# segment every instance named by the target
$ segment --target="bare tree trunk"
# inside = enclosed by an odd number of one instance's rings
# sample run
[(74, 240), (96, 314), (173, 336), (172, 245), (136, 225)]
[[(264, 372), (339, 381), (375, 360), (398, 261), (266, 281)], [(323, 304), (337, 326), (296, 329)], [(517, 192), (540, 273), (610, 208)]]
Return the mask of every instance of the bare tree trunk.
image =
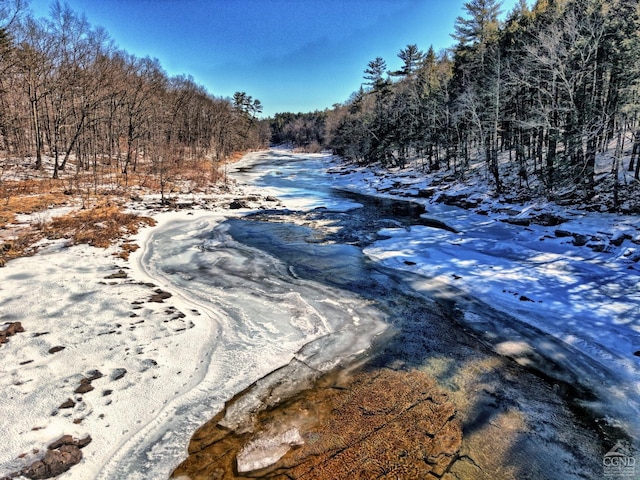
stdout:
[(30, 84), (31, 110), (34, 130), (36, 151), (36, 160), (35, 169), (40, 170), (42, 169), (42, 143), (40, 127), (39, 119), (38, 102), (37, 98), (32, 90)]

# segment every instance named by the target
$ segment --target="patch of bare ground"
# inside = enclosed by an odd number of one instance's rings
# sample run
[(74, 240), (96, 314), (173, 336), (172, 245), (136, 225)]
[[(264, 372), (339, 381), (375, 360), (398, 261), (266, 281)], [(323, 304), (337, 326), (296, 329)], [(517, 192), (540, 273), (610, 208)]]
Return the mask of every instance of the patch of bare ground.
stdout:
[[(456, 460), (462, 443), (462, 430), (454, 405), (430, 376), (417, 370), (363, 369), (352, 373), (338, 372), (323, 377), (315, 388), (307, 390), (273, 408), (255, 415), (252, 432), (234, 431), (221, 425), (225, 410), (195, 433), (189, 447), (189, 457), (173, 473), (172, 478), (184, 476), (193, 480), (265, 478), (282, 479), (430, 479), (442, 478)], [(244, 398), (241, 394), (227, 404), (227, 409)]]

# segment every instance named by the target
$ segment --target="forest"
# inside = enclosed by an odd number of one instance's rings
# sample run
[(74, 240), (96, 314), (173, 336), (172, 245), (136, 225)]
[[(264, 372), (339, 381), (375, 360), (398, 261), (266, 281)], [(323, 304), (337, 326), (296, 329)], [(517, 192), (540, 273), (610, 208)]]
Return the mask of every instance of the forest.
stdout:
[(136, 57), (116, 47), (104, 29), (92, 27), (85, 17), (77, 14), (61, 2), (53, 1), (48, 18), (34, 18), (23, 0), (0, 1), (0, 153), (0, 187), (3, 183), (3, 174), (18, 162), (28, 161), (34, 170), (50, 170), (53, 178), (62, 178), (61, 172), (66, 170), (67, 191), (75, 191), (80, 180), (125, 187), (133, 182), (163, 191), (178, 176), (189, 170), (194, 179), (215, 179), (221, 162), (236, 153), (267, 146), (270, 138), (269, 125), (257, 119), (262, 110), (261, 102), (244, 92), (238, 92), (231, 98), (220, 98), (211, 94), (187, 75), (169, 77), (157, 59)]
[(640, 8), (637, 0), (538, 0), (531, 6), (523, 0), (501, 20), (500, 2), (495, 0), (470, 0), (452, 27), (455, 46), (440, 52), (420, 50), (416, 44), (408, 45), (398, 53), (402, 68), (391, 71), (381, 56), (370, 61), (364, 71), (362, 87), (344, 103), (325, 110), (308, 113), (281, 113), (271, 121), (274, 143), (288, 143), (310, 151), (329, 147), (337, 154), (360, 164), (404, 168), (410, 160), (426, 175), (444, 170), (461, 179), (473, 168), (481, 168), (494, 195), (514, 190), (543, 196), (589, 202), (596, 196), (596, 189), (606, 192), (609, 210), (616, 211), (625, 199), (637, 197), (640, 186), (640, 131), (638, 126), (640, 102)]
[(215, 97), (188, 75), (169, 76), (157, 59), (137, 57), (117, 47), (104, 29), (95, 27), (60, 1), (53, 2), (48, 18), (33, 18), (25, 0), (5, 0), (0, 3), (0, 188), (4, 187), (16, 162), (65, 181), (65, 191), (74, 192), (92, 181), (95, 194), (99, 184), (121, 186), (140, 185), (164, 192), (181, 178), (203, 182), (219, 180), (222, 163), (234, 155), (273, 144), (288, 144), (311, 152), (329, 148), (339, 156), (363, 165), (402, 168), (415, 164), (421, 175), (438, 174), (461, 180), (481, 171), (493, 195), (515, 192), (522, 196), (590, 202), (604, 192), (608, 209), (616, 211), (637, 195), (640, 178), (640, 131), (638, 114), (640, 107), (640, 7), (637, 0), (551, 0), (521, 1), (503, 16), (499, 0), (468, 0), (452, 27), (453, 47), (438, 52), (411, 44), (399, 51), (400, 68), (390, 69), (380, 56), (363, 65), (363, 85), (345, 101), (323, 111), (276, 114), (273, 118), (261, 119), (262, 103), (243, 91), (230, 98)]

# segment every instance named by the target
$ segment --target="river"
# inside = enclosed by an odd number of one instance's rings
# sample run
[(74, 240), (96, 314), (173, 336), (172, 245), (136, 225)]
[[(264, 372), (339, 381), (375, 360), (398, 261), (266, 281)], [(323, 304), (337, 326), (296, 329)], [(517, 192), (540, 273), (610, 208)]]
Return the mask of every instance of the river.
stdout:
[[(420, 204), (370, 197), (334, 188), (332, 177), (326, 173), (328, 157), (273, 150), (253, 155), (230, 168), (229, 176), (278, 198), (287, 208), (273, 206), (242, 217), (199, 216), (192, 221), (176, 222), (154, 234), (142, 259), (150, 276), (169, 282), (202, 312), (213, 318), (211, 347), (202, 354), (206, 372), (196, 378), (190, 400), (195, 406), (156, 432), (156, 443), (147, 441), (121, 465), (122, 472), (132, 479), (144, 464), (145, 475), (155, 474), (153, 462), (178, 453), (160, 447), (169, 430), (185, 433), (204, 412), (213, 413), (232, 396), (273, 371), (296, 360), (322, 373), (366, 355), (375, 355), (377, 363), (420, 369), (436, 378), (439, 386), (448, 391), (462, 414), (465, 452), (489, 478), (508, 466), (510, 478), (588, 478), (601, 471), (603, 454), (619, 440), (632, 441), (637, 405), (628, 386), (601, 363), (533, 322), (524, 322), (441, 279), (405, 268), (416, 263), (405, 259), (401, 268), (390, 268), (379, 261), (387, 231), (457, 234), (457, 229), (446, 225), (465, 212), (442, 209), (425, 221), (424, 209)], [(290, 370), (292, 384), (309, 374), (309, 370)], [(624, 402), (608, 402), (612, 390), (626, 397)], [(517, 427), (507, 419), (517, 414)], [(506, 241), (497, 231), (495, 241)]]

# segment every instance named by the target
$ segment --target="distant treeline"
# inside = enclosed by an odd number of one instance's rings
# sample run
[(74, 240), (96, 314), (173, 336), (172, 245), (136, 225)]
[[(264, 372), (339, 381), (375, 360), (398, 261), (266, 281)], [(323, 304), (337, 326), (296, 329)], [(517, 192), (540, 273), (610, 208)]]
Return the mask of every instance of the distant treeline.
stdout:
[(640, 180), (638, 116), (640, 105), (640, 3), (636, 0), (539, 0), (531, 7), (523, 0), (500, 22), (500, 2), (493, 0), (471, 0), (464, 5), (464, 15), (456, 19), (453, 36), (457, 43), (452, 49), (437, 53), (431, 47), (425, 52), (410, 44), (398, 53), (403, 65), (398, 71), (388, 71), (385, 60), (379, 57), (369, 62), (364, 73), (365, 85), (343, 104), (326, 111), (303, 114), (278, 114), (272, 121), (273, 141), (312, 149), (330, 148), (340, 155), (364, 164), (377, 163), (403, 167), (409, 157), (422, 159), (425, 172), (445, 168), (463, 176), (471, 160), (481, 158), (495, 191), (503, 191), (503, 169), (515, 170), (522, 186), (535, 176), (537, 185), (548, 192), (569, 186), (588, 199), (594, 194), (596, 155), (606, 151), (611, 161), (609, 178), (613, 194), (617, 193), (620, 168), (630, 169), (636, 180)]
[(121, 175), (136, 171), (141, 160), (156, 173), (166, 171), (166, 165), (178, 166), (183, 162), (199, 159), (221, 160), (233, 153), (266, 146), (270, 139), (269, 125), (256, 119), (262, 108), (260, 102), (243, 92), (236, 93), (232, 99), (214, 97), (188, 76), (169, 77), (156, 59), (139, 58), (117, 48), (104, 30), (92, 27), (86, 19), (59, 2), (52, 2), (49, 18), (37, 19), (29, 15), (23, 0), (0, 1), (0, 156), (4, 158), (33, 158), (33, 167), (42, 168), (44, 155), (54, 157), (53, 177), (66, 167), (69, 159), (74, 158), (74, 168), (90, 170), (103, 162), (116, 165)]

